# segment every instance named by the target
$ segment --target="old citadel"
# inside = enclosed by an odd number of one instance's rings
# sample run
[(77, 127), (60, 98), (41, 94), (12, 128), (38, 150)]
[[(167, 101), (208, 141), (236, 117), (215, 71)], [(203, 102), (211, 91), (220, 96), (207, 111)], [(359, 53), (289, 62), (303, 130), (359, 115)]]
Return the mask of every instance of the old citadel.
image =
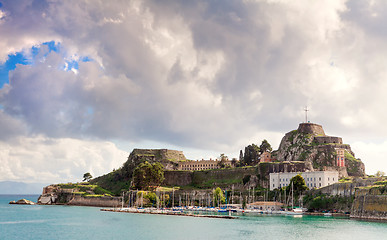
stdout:
[[(245, 147), (244, 154), (241, 149), (239, 159), (230, 159), (222, 153), (219, 159), (199, 160), (187, 160), (182, 151), (163, 149), (134, 149), (122, 167), (107, 174), (91, 180), (91, 186), (98, 186), (100, 193), (109, 192), (117, 196), (126, 191), (130, 200), (136, 194), (135, 205), (139, 205), (138, 186), (133, 183), (135, 169), (144, 163), (152, 164), (161, 164), (163, 168), (162, 187), (169, 189), (168, 198), (180, 204), (201, 206), (208, 202), (208, 206), (215, 203), (211, 201), (215, 188), (220, 188), (229, 193), (227, 203), (235, 203), (240, 207), (245, 203), (247, 207), (273, 210), (290, 203), (286, 196), (286, 192), (293, 177), (299, 174), (302, 176), (308, 190), (303, 204), (315, 210), (329, 209), (346, 213), (351, 212), (353, 217), (383, 219), (387, 219), (387, 199), (381, 190), (375, 191), (372, 185), (377, 184), (380, 178), (371, 178), (366, 176), (363, 162), (356, 157), (349, 144), (344, 144), (341, 137), (326, 135), (322, 126), (314, 123), (307, 122), (299, 124), (298, 128), (285, 134), (281, 141), (278, 149), (273, 151), (265, 139), (260, 146), (253, 144)], [(80, 195), (76, 194), (85, 186), (75, 184), (65, 185), (58, 185), (46, 186), (39, 201), (43, 204), (52, 204), (63, 203), (71, 205), (116, 206), (122, 198), (112, 197), (88, 197), (88, 193), (93, 196), (97, 193), (94, 188), (87, 190)], [(313, 200), (322, 198), (336, 203), (318, 207)], [(381, 203), (368, 206), (373, 200)], [(148, 186), (148, 191), (152, 192), (152, 186)], [(371, 186), (364, 189), (358, 189), (366, 186)], [(155, 204), (148, 200), (149, 205)], [(284, 191), (285, 197), (280, 194)]]
[[(279, 188), (288, 184), (291, 177), (298, 173), (303, 173), (306, 177), (305, 179), (309, 188), (322, 187), (336, 182), (341, 178), (349, 176), (365, 176), (364, 165), (360, 159), (356, 159), (355, 155), (348, 144), (343, 144), (342, 137), (331, 136), (327, 136), (324, 131), (322, 126), (314, 123), (300, 123), (298, 129), (288, 133), (283, 137), (278, 150), (270, 151), (256, 152), (255, 157), (251, 162), (251, 165), (265, 165), (266, 169), (259, 168), (261, 171), (260, 181), (265, 187), (270, 186), (270, 189)], [(243, 160), (250, 148), (245, 147), (245, 155), (241, 154), (240, 159), (233, 159), (231, 160), (224, 156), (220, 159), (198, 160), (187, 160), (181, 151), (162, 149), (134, 149), (127, 160), (134, 163), (143, 160), (151, 162), (161, 162), (166, 170), (166, 181), (171, 185), (178, 185), (191, 184), (184, 181), (180, 182), (176, 177), (168, 178), (177, 172), (180, 176), (185, 175), (184, 179), (191, 179), (190, 175), (195, 171), (202, 171), (214, 169), (231, 169), (249, 165)], [(270, 180), (265, 182), (265, 178)]]

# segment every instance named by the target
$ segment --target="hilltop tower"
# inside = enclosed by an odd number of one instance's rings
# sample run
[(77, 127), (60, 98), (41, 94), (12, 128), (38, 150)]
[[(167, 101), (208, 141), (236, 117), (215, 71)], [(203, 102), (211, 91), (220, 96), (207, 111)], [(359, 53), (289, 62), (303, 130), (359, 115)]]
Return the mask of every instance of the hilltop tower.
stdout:
[(325, 133), (322, 126), (318, 124), (312, 123), (300, 123), (298, 128), (297, 130), (299, 133), (310, 134), (318, 136), (325, 136)]

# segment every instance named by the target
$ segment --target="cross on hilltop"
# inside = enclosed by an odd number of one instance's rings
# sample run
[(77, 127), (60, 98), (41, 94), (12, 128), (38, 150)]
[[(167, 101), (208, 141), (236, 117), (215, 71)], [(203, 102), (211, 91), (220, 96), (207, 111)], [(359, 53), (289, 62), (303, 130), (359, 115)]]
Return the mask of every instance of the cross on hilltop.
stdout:
[(307, 106), (304, 108), (305, 114), (305, 123), (308, 123), (307, 113), (309, 110)]

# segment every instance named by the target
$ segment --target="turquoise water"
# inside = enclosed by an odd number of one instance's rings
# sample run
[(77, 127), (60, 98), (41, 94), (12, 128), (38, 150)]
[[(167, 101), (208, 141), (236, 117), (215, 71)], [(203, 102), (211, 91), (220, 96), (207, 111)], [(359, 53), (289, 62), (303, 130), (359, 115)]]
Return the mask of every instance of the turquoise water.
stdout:
[(315, 216), (305, 216), (298, 218), (287, 216), (272, 216), (242, 217), (234, 220), (224, 219), (197, 218), (193, 217), (154, 215), (105, 212), (101, 212), (99, 208), (89, 207), (9, 205), (9, 201), (25, 198), (36, 202), (38, 196), (14, 196), (0, 195), (0, 239), (127, 239), (263, 239), (312, 239), (316, 240), (325, 239), (387, 239), (387, 223), (359, 221), (341, 218), (331, 218)]

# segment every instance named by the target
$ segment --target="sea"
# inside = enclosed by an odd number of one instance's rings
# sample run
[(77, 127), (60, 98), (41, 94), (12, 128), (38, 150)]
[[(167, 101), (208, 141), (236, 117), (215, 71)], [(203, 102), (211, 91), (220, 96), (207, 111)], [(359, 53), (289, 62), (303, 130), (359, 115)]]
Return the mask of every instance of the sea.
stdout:
[(347, 218), (316, 216), (304, 216), (300, 217), (264, 215), (258, 216), (241, 216), (237, 219), (219, 219), (179, 216), (154, 215), (130, 213), (105, 212), (96, 207), (60, 206), (25, 205), (9, 205), (10, 201), (24, 198), (33, 201), (37, 201), (38, 195), (0, 195), (0, 239), (37, 239), (41, 240), (64, 239), (80, 239), (84, 240), (91, 239), (166, 239), (170, 240), (177, 239), (274, 239), (311, 239), (315, 240), (326, 239), (347, 239), (354, 240), (387, 239), (387, 222), (375, 222), (355, 220)]

